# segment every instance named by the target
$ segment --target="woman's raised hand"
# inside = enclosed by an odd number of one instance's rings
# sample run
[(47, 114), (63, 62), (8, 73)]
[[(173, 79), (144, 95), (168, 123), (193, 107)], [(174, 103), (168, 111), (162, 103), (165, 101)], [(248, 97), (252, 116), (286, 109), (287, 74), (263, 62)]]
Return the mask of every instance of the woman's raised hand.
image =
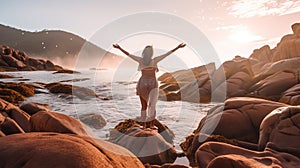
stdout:
[(117, 44), (113, 44), (113, 47), (118, 49), (122, 48)]
[(178, 45), (178, 48), (182, 48), (186, 46), (186, 44), (184, 43), (182, 43)]

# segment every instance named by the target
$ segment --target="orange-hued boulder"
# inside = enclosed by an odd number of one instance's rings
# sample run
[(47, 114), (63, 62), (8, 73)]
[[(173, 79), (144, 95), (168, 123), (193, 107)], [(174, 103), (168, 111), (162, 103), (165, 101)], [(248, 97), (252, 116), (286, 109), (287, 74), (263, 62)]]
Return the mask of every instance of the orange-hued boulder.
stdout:
[(248, 94), (248, 90), (251, 85), (252, 85), (252, 81), (253, 77), (247, 73), (242, 71), (236, 73), (229, 78), (224, 83), (219, 85), (215, 90), (222, 91), (223, 91), (225, 95), (226, 92), (226, 96), (227, 98), (234, 97), (245, 96)]
[(195, 165), (194, 155), (199, 146), (205, 142), (209, 137), (205, 135), (219, 135), (223, 136), (228, 139), (235, 139), (248, 142), (254, 143), (258, 144), (259, 135), (259, 131), (260, 125), (265, 116), (274, 110), (280, 107), (286, 106), (286, 104), (255, 98), (241, 97), (227, 99), (224, 104), (220, 104), (211, 109), (207, 114), (200, 122), (198, 128), (194, 131), (192, 135), (188, 136), (184, 142), (180, 144), (183, 150), (186, 154), (189, 160), (191, 165)]
[(173, 143), (174, 134), (165, 126), (156, 120), (155, 125), (159, 130), (145, 129), (141, 129), (139, 124), (133, 120), (126, 120), (115, 127), (115, 129), (110, 132), (110, 141), (126, 148), (138, 157), (144, 164), (148, 163), (152, 165), (153, 164), (161, 165), (167, 163), (173, 163), (177, 157), (177, 153), (172, 143)]
[(171, 73), (165, 73), (158, 78), (159, 81), (161, 81), (161, 83), (171, 83), (169, 84), (183, 83), (190, 82), (197, 79), (201, 76), (208, 73), (209, 74), (213, 73), (215, 70), (215, 64), (213, 63), (209, 63), (209, 64), (193, 68), (189, 69), (176, 71)]
[(68, 167), (85, 168), (89, 167), (102, 168), (111, 168), (115, 167), (126, 168), (131, 167), (144, 168), (143, 164), (129, 151), (119, 146), (102, 140), (97, 140), (86, 137), (54, 133), (28, 133), (24, 134), (18, 134), (6, 136), (0, 138), (0, 159), (1, 157), (0, 167), (21, 167), (26, 168), (43, 167), (47, 168), (58, 167)]
[(297, 70), (298, 68), (299, 70), (300, 58), (300, 57), (295, 57), (297, 58), (293, 58), (281, 60), (273, 63), (269, 63), (264, 66), (261, 68), (259, 73), (257, 75), (256, 73), (255, 79), (256, 77), (258, 81), (263, 79), (269, 76), (279, 72), (282, 71), (292, 72)]
[(298, 85), (295, 85), (287, 90), (282, 94), (282, 96), (279, 101), (280, 102), (292, 105), (300, 105), (300, 84), (296, 84)]
[[(204, 96), (205, 91), (199, 90), (200, 87), (205, 84), (208, 80), (210, 75), (215, 72), (215, 66), (214, 62), (209, 64), (205, 65), (185, 70), (176, 71), (171, 73), (166, 73), (161, 76), (158, 78), (163, 84), (160, 88), (160, 94), (159, 98), (162, 100), (173, 101), (181, 100), (195, 102), (203, 102), (207, 100), (210, 101), (210, 94), (210, 90), (208, 90), (209, 93), (206, 95), (209, 97)], [(199, 96), (200, 93), (203, 96)]]
[(265, 116), (272, 112), (275, 108), (286, 106), (286, 104), (270, 101), (262, 99), (245, 97), (238, 97), (234, 98), (231, 98), (225, 101), (224, 105), (222, 104), (218, 105), (210, 110), (207, 115), (200, 122), (198, 127), (195, 131), (195, 133), (222, 135), (223, 136), (230, 139), (236, 139), (256, 143), (258, 142), (259, 130), (260, 125)]
[(4, 114), (5, 117), (9, 117), (15, 121), (25, 132), (28, 132), (30, 128), (29, 129), (30, 125), (29, 119), (30, 121), (30, 116), (25, 112), (18, 107), (2, 99), (0, 99), (0, 113)]
[(274, 144), (277, 150), (283, 152), (294, 154), (300, 158), (300, 107), (296, 106), (290, 106), (286, 107), (279, 108), (273, 111), (268, 115), (264, 119), (261, 124), (260, 129), (259, 145), (259, 149), (263, 150), (267, 145), (269, 143)]
[(172, 164), (166, 163), (168, 164), (158, 165), (153, 165), (147, 164), (143, 165), (146, 167), (144, 168), (189, 168), (189, 167), (184, 165), (178, 164)]
[(292, 25), (292, 27), (294, 34), (291, 34), (285, 35), (277, 45), (275, 49), (274, 48), (274, 53), (272, 59), (273, 62), (277, 62), (276, 61), (290, 58), (299, 57), (300, 55), (300, 40), (299, 31), (300, 27), (298, 22), (297, 24)]
[(40, 111), (31, 116), (30, 121), (31, 127), (31, 131), (34, 132), (50, 132), (65, 133), (81, 135), (88, 135), (88, 131), (86, 126), (78, 120), (72, 117), (59, 113), (54, 112)]
[(51, 71), (58, 70), (64, 69), (58, 65), (54, 65), (51, 61), (47, 60), (47, 61), (40, 59), (31, 58), (26, 54), (17, 50), (14, 49), (7, 46), (1, 46), (0, 44), (0, 68), (6, 71), (23, 71), (42, 70), (47, 70)]
[(6, 136), (1, 130), (0, 133), (0, 137), (2, 137)]
[(300, 163), (300, 148), (299, 150), (300, 142), (300, 107), (296, 106), (286, 106), (275, 109), (264, 118), (260, 126), (260, 133), (257, 151), (246, 149), (240, 147), (219, 142), (206, 142), (199, 147), (196, 153), (196, 159), (199, 167), (262, 167), (267, 166), (292, 168), (297, 167)]
[(47, 104), (45, 104), (34, 102), (31, 102), (23, 104), (20, 106), (20, 109), (24, 110), (24, 111), (30, 115), (32, 115), (40, 111), (51, 111), (52, 108)]
[(21, 133), (25, 133), (23, 129), (12, 119), (9, 117), (5, 117), (5, 118), (2, 122), (0, 118), (1, 124), (0, 122), (0, 127), (1, 133), (2, 131), (5, 135), (16, 134)]
[(266, 45), (258, 49), (255, 49), (251, 55), (250, 55), (249, 59), (258, 60), (256, 61), (261, 62), (266, 63), (271, 62), (272, 56), (272, 52), (269, 45)]
[(52, 93), (60, 93), (77, 96), (78, 98), (83, 99), (87, 99), (94, 98), (98, 97), (96, 93), (92, 90), (88, 88), (77, 86), (72, 85), (68, 84), (63, 84), (56, 82), (58, 83), (51, 83), (46, 85), (45, 87)]
[(260, 167), (278, 167), (293, 168), (297, 167), (300, 163), (300, 159), (293, 155), (286, 153), (282, 153), (269, 148), (265, 149), (265, 151), (254, 151), (245, 149), (232, 145), (219, 142), (208, 142), (200, 146), (195, 155), (197, 162), (198, 167), (217, 168), (221, 167), (228, 168), (241, 167), (245, 168)]
[(299, 83), (299, 77), (298, 79), (299, 73), (300, 71), (295, 70), (297, 71), (280, 71), (275, 73), (260, 81), (251, 87), (250, 90), (252, 91), (251, 95), (258, 97), (266, 98), (267, 99), (277, 101), (281, 98), (283, 92), (295, 85)]

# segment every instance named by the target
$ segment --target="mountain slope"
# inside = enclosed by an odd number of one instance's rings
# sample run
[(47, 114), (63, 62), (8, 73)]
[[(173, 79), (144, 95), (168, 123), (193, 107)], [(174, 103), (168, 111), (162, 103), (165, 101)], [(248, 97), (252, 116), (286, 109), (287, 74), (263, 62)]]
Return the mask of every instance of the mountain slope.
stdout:
[[(80, 59), (80, 67), (96, 67), (100, 60), (100, 57), (104, 55), (103, 59), (102, 57), (101, 67), (113, 67), (120, 63), (120, 61), (124, 58), (108, 52), (97, 46), (74, 34), (63, 31), (57, 30), (45, 30), (37, 32), (31, 32), (17, 29), (7, 26), (0, 24), (0, 45), (6, 45), (25, 52), (33, 57), (37, 57), (51, 60), (56, 63), (66, 66), (75, 67), (79, 65), (77, 61), (79, 52), (84, 53), (84, 59)], [(81, 49), (84, 48), (84, 51)]]

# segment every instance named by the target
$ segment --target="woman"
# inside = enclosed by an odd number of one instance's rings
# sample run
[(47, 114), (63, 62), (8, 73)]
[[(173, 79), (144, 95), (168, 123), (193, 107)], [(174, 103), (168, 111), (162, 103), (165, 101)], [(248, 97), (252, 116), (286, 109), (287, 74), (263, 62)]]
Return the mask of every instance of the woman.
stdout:
[[(137, 95), (139, 95), (141, 104), (142, 105), (141, 110), (141, 119), (143, 128), (146, 128), (146, 121), (147, 121), (151, 122), (149, 124), (151, 129), (155, 129), (154, 125), (154, 121), (156, 114), (156, 105), (158, 97), (158, 83), (155, 75), (158, 70), (157, 63), (159, 62), (177, 50), (177, 49), (182, 48), (186, 46), (186, 44), (182, 43), (175, 48), (168, 52), (160, 56), (153, 58), (153, 47), (151, 46), (146, 46), (143, 51), (142, 53), (142, 57), (135, 56), (130, 54), (122, 48), (117, 44), (114, 44), (113, 47), (118, 49), (120, 50), (129, 57), (135, 61), (139, 63), (138, 71), (142, 71), (142, 75), (138, 82), (137, 87)], [(147, 116), (147, 107), (148, 109), (148, 119)]]

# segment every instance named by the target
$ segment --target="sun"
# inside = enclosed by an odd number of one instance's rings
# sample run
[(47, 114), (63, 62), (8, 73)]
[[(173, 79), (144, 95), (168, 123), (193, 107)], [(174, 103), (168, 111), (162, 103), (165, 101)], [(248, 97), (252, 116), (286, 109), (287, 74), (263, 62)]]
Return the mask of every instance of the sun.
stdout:
[(231, 39), (237, 42), (242, 43), (248, 43), (258, 41), (264, 39), (261, 36), (253, 34), (248, 28), (244, 27), (239, 27), (241, 28), (237, 28), (231, 32), (230, 39)]

